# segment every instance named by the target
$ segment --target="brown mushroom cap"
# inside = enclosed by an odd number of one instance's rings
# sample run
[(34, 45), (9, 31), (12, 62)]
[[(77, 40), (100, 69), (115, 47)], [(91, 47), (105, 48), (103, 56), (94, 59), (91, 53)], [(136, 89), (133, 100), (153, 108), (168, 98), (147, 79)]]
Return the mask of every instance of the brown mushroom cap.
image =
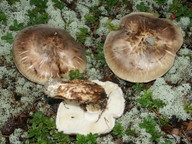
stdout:
[(104, 50), (106, 61), (111, 70), (119, 77), (125, 80), (132, 82), (148, 82), (153, 80), (163, 75), (172, 67), (176, 53), (176, 52), (181, 46), (183, 42), (182, 32), (178, 26), (169, 20), (165, 19), (156, 18), (156, 17), (149, 13), (139, 12), (135, 12), (130, 14), (123, 17), (120, 23), (120, 30), (110, 32), (105, 42), (104, 46)]
[(32, 81), (40, 84), (44, 84), (51, 78), (56, 79), (62, 77), (68, 77), (69, 71), (72, 70), (79, 69), (80, 73), (84, 71), (86, 67), (86, 58), (84, 54), (84, 49), (64, 30), (50, 27), (44, 24), (40, 24), (26, 28), (17, 34), (14, 41), (13, 48), (13, 54), (15, 63), (19, 71), (23, 75), (28, 79)]

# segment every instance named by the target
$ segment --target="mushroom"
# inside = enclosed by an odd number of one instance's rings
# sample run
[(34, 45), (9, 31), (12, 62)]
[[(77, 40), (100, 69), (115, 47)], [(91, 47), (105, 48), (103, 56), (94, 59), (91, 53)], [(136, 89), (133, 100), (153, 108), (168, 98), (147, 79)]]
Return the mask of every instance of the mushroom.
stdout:
[[(81, 103), (77, 102), (79, 101), (74, 101), (66, 100), (63, 102), (61, 102), (58, 108), (56, 119), (56, 126), (58, 130), (58, 131), (62, 131), (66, 134), (81, 134), (86, 135), (90, 133), (94, 133), (103, 134), (110, 132), (114, 126), (115, 122), (115, 118), (116, 118), (120, 117), (123, 113), (125, 105), (125, 101), (123, 95), (123, 93), (121, 89), (118, 85), (111, 82), (102, 82), (98, 80), (94, 80), (93, 83), (95, 83), (103, 87), (107, 95), (107, 105), (103, 108), (98, 109), (94, 109), (92, 103), (86, 105), (86, 110), (81, 107)], [(49, 93), (51, 93), (50, 90), (51, 88), (53, 92), (52, 95), (54, 91), (58, 91), (58, 84), (55, 83), (56, 87), (54, 87), (50, 83), (49, 88)], [(61, 87), (64, 83), (58, 83)], [(65, 97), (63, 93), (62, 96), (66, 98), (66, 96)], [(65, 95), (68, 95), (66, 91)], [(82, 97), (84, 96), (82, 92)], [(78, 87), (75, 88), (78, 89)]]
[(183, 40), (181, 29), (175, 24), (171, 21), (166, 19), (156, 17), (149, 13), (139, 12), (134, 12), (125, 16), (121, 19), (120, 26), (120, 30), (110, 32), (107, 37), (104, 46), (104, 52), (107, 64), (112, 71), (119, 77), (127, 81), (134, 82), (148, 82), (153, 80), (163, 75), (172, 67), (176, 54), (177, 50), (182, 46)]
[(65, 30), (61, 29), (53, 28), (45, 24), (41, 24), (39, 25), (32, 26), (24, 29), (16, 35), (13, 45), (13, 55), (16, 66), (22, 75), (23, 75), (28, 79), (34, 82), (41, 84), (45, 84), (48, 80), (52, 78), (54, 79), (58, 79), (62, 77), (67, 78), (71, 70), (77, 69), (81, 72), (85, 71), (86, 65), (86, 58), (84, 54), (84, 50)]
[(83, 106), (87, 104), (93, 104), (95, 107), (100, 108), (105, 108), (105, 107), (107, 103), (107, 96), (105, 91), (103, 87), (93, 82), (87, 80), (83, 80), (75, 79), (74, 80), (68, 81), (50, 81), (45, 88), (45, 92), (49, 97), (59, 99), (70, 100), (77, 101)]

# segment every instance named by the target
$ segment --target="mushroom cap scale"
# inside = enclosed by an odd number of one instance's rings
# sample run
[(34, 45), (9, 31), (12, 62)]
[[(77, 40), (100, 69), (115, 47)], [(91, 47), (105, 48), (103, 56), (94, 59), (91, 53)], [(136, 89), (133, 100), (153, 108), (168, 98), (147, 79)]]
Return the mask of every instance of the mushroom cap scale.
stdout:
[(32, 81), (40, 84), (44, 84), (51, 78), (56, 79), (62, 77), (68, 77), (69, 71), (72, 70), (79, 69), (80, 73), (84, 71), (86, 67), (86, 59), (84, 53), (84, 49), (64, 30), (50, 27), (44, 24), (36, 25), (24, 29), (16, 35), (13, 46), (13, 55), (15, 63), (19, 71), (23, 75), (28, 79)]
[(180, 28), (169, 20), (156, 18), (156, 17), (149, 13), (136, 12), (138, 13), (132, 13), (122, 18), (120, 25), (120, 31), (113, 31), (109, 33), (105, 42), (104, 47), (104, 51), (107, 64), (116, 75), (125, 80), (133, 82), (148, 82), (157, 78), (164, 74), (170, 69), (173, 64), (176, 52), (181, 46), (183, 42), (182, 34)]
[(92, 82), (94, 82), (102, 86), (105, 90), (108, 96), (108, 101), (106, 109), (103, 112), (102, 110), (94, 111), (89, 110), (85, 111), (81, 108), (78, 102), (72, 101), (67, 101), (60, 103), (57, 113), (56, 120), (56, 126), (58, 130), (58, 131), (62, 131), (66, 134), (81, 134), (86, 135), (90, 133), (94, 133), (103, 134), (107, 133), (111, 131), (115, 124), (115, 118), (116, 118), (120, 117), (123, 113), (125, 105), (125, 101), (123, 97), (123, 93), (121, 89), (118, 86), (118, 85), (111, 82), (103, 82), (96, 80)]

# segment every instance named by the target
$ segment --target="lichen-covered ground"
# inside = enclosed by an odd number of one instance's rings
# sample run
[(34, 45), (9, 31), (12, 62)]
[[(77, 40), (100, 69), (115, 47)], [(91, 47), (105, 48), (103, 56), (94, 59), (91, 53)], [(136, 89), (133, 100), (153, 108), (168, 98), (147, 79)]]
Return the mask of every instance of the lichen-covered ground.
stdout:
[[(190, 144), (192, 139), (192, 89), (191, 91), (192, 82), (192, 2), (188, 0), (119, 0), (60, 0), (0, 0), (0, 130), (0, 144), (23, 144), (27, 139), (29, 143), (35, 142), (33, 137), (29, 138), (28, 132), (31, 126), (28, 122), (34, 113), (40, 111), (46, 116), (54, 119), (56, 114), (57, 108), (60, 101), (47, 98), (43, 91), (43, 86), (33, 83), (26, 79), (19, 73), (14, 64), (12, 54), (12, 45), (15, 35), (22, 29), (28, 26), (42, 23), (46, 23), (53, 27), (65, 29), (80, 43), (85, 46), (88, 65), (85, 73), (85, 77), (90, 80), (97, 79), (104, 81), (111, 81), (118, 84), (122, 88), (126, 102), (125, 112), (121, 117), (117, 119), (117, 125), (114, 131), (103, 136), (98, 136), (96, 140), (98, 144), (149, 144), (153, 143), (168, 144), (174, 144), (178, 143), (186, 144)], [(103, 45), (107, 35), (110, 31), (118, 29), (120, 19), (125, 15), (135, 11), (140, 11), (153, 13), (162, 18), (170, 19), (180, 26), (183, 32), (184, 42), (181, 48), (178, 52), (173, 66), (165, 75), (151, 82), (143, 84), (134, 84), (120, 79), (112, 73), (105, 62), (103, 51)], [(74, 136), (70, 136), (71, 143), (78, 143)], [(49, 143), (56, 143), (57, 139), (53, 142), (50, 139)]]

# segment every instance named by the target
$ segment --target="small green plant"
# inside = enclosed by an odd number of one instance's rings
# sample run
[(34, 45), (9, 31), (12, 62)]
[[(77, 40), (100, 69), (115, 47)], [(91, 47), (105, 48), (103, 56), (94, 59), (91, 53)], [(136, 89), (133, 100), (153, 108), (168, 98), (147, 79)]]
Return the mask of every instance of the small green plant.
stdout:
[(16, 31), (20, 30), (24, 28), (24, 23), (18, 23), (17, 19), (16, 21), (15, 19), (13, 22), (13, 26), (12, 24), (9, 28), (9, 30)]
[(12, 44), (13, 42), (13, 38), (12, 33), (7, 32), (7, 34), (1, 37), (1, 39), (6, 41), (8, 43)]
[(100, 1), (100, 5), (103, 5), (107, 11), (112, 12), (113, 11), (114, 12), (118, 12), (113, 10), (120, 7), (125, 7), (130, 3), (126, 0), (102, 0), (104, 1)]
[(161, 127), (169, 125), (169, 119), (165, 116), (159, 116), (157, 120), (158, 120), (158, 123)]
[(19, 0), (7, 0), (10, 5), (14, 4), (15, 3), (21, 1)]
[(187, 57), (191, 57), (192, 59), (192, 53), (187, 53), (189, 54), (184, 54), (181, 56)]
[(53, 4), (54, 2), (54, 7), (55, 7), (61, 10), (63, 9), (65, 5), (63, 1), (62, 3), (60, 0), (52, 0)]
[(36, 0), (30, 0), (30, 4), (36, 6), (34, 9), (30, 10), (28, 10), (28, 15), (30, 19), (28, 23), (28, 25), (42, 24), (47, 23), (49, 18), (48, 15), (45, 10), (46, 10), (47, 6), (47, 4), (48, 0), (40, 0), (42, 1)]
[(162, 100), (158, 99), (153, 99), (152, 96), (152, 91), (151, 93), (150, 89), (145, 90), (143, 91), (144, 93), (140, 98), (136, 99), (136, 103), (137, 101), (141, 106), (142, 107), (146, 108), (150, 111), (153, 109), (159, 110), (161, 108), (165, 106), (165, 105)]
[(77, 79), (83, 79), (84, 77), (83, 73), (80, 73), (78, 69), (76, 70), (71, 70), (69, 74), (70, 80)]
[(47, 9), (47, 4), (48, 0), (40, 0), (42, 1), (36, 0), (30, 0), (30, 5), (35, 5), (38, 9), (39, 7), (39, 12), (45, 12), (46, 7)]
[(77, 134), (79, 135), (76, 135), (76, 140), (75, 144), (95, 144), (98, 142), (96, 141), (98, 136), (100, 135), (96, 134), (93, 134), (91, 133), (86, 136), (82, 135)]
[(99, 5), (92, 6), (90, 7), (86, 5), (82, 4), (89, 9), (89, 14), (85, 15), (84, 17), (86, 20), (86, 24), (88, 25), (92, 25), (89, 27), (95, 28), (96, 29), (99, 24), (99, 20), (98, 22), (100, 15), (102, 12), (99, 8)]
[(150, 12), (150, 10), (151, 12), (150, 7), (146, 6), (144, 2), (142, 2), (136, 5), (137, 10), (141, 11), (142, 12)]
[(140, 129), (141, 128), (144, 128), (147, 133), (151, 134), (151, 136), (150, 140), (154, 142), (159, 142), (161, 136), (160, 132), (156, 129), (157, 123), (153, 120), (151, 116), (147, 116), (142, 123), (139, 124)]
[(192, 114), (192, 103), (188, 101), (187, 101), (185, 102), (184, 103), (184, 108), (185, 112), (190, 113), (188, 114)]
[(135, 129), (128, 128), (126, 131), (126, 134), (134, 137), (138, 137), (136, 136), (138, 135)]
[(169, 9), (169, 11), (176, 15), (176, 20), (179, 20), (181, 16), (192, 18), (192, 8), (190, 7), (188, 7), (182, 4), (182, 0), (173, 0), (172, 4)]
[(168, 0), (155, 0), (158, 5), (160, 6), (164, 5), (167, 1)]
[(163, 133), (162, 135), (159, 130), (156, 128), (158, 125), (156, 121), (151, 117), (153, 116), (148, 115), (145, 119), (144, 117), (144, 121), (141, 123), (139, 125), (140, 128), (144, 128), (146, 132), (150, 134), (151, 136), (150, 140), (153, 142), (155, 142), (159, 143), (160, 139), (162, 139), (162, 137), (163, 139), (164, 137), (164, 142), (160, 144), (172, 144), (172, 143), (169, 139), (165, 139)]
[(40, 8), (35, 8), (31, 10), (28, 10), (28, 15), (30, 19), (30, 21), (28, 23), (29, 27), (31, 25), (39, 24), (43, 24), (48, 22), (48, 14), (45, 12), (41, 12), (40, 14), (39, 9)]
[(96, 17), (92, 14), (89, 14), (84, 16), (87, 22), (87, 23), (92, 24), (96, 24), (97, 20), (98, 22), (98, 17)]
[(105, 57), (103, 51), (104, 44), (99, 42), (97, 45), (96, 53), (97, 51), (97, 53), (95, 57), (96, 59), (100, 64), (100, 66), (103, 66), (105, 63)]
[(31, 125), (30, 129), (28, 131), (28, 135), (29, 139), (24, 143), (27, 144), (31, 144), (29, 143), (38, 144), (51, 144), (55, 143), (60, 144), (68, 144), (70, 143), (70, 139), (69, 136), (66, 135), (61, 132), (59, 132), (56, 130), (55, 121), (52, 119), (43, 115), (42, 112), (36, 112), (31, 120), (29, 120), (29, 124)]
[(112, 23), (112, 19), (108, 19), (106, 23), (104, 25), (108, 30), (109, 31), (115, 31), (119, 29), (120, 28), (116, 26)]
[(116, 122), (114, 127), (112, 131), (112, 134), (116, 136), (124, 136), (125, 135), (125, 131), (124, 128), (120, 123)]
[(102, 1), (102, 5), (103, 3), (105, 7), (105, 9), (109, 10), (115, 6), (117, 4), (122, 2), (118, 0), (104, 0), (106, 1)]
[(144, 88), (145, 84), (141, 83), (137, 83), (132, 86), (133, 90), (137, 93), (135, 94), (139, 94)]
[(79, 29), (80, 31), (77, 35), (77, 40), (81, 43), (83, 44), (88, 36), (91, 34), (89, 33), (87, 28), (83, 27)]
[[(149, 115), (145, 118), (144, 117), (144, 121), (141, 123), (139, 125), (140, 128), (144, 128), (146, 132), (150, 134), (151, 136), (150, 140), (153, 142), (157, 142), (158, 143), (160, 142), (160, 138), (163, 138), (163, 134), (161, 134), (159, 130), (158, 131), (156, 127), (158, 126), (158, 125), (154, 119)], [(163, 140), (166, 142), (162, 143), (160, 144), (172, 144), (172, 142), (168, 139)]]
[(95, 6), (89, 7), (90, 13), (96, 17), (99, 17), (102, 12), (99, 8), (99, 6), (97, 5)]
[(7, 20), (7, 17), (5, 13), (0, 13), (0, 22), (3, 22), (1, 23), (6, 24)]

